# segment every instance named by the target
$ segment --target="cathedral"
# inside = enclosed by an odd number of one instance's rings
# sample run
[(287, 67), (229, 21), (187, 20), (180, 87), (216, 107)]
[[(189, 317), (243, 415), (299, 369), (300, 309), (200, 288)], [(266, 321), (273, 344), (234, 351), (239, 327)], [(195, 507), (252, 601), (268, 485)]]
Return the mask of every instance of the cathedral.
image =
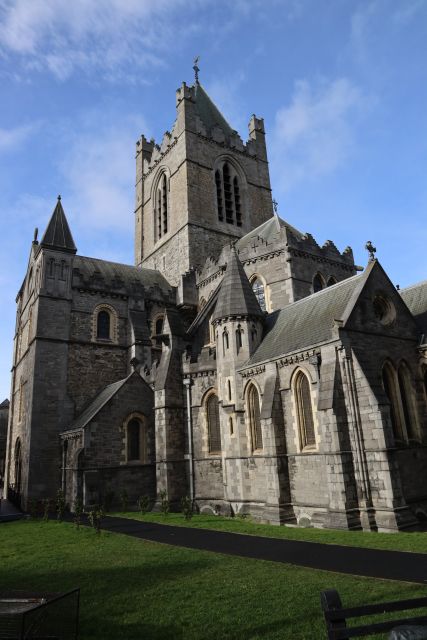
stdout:
[(180, 509), (182, 497), (189, 497), (198, 511), (226, 515), (249, 514), (258, 521), (303, 526), (390, 531), (416, 528), (427, 512), (427, 281), (399, 290), (389, 280), (369, 242), (367, 268), (356, 267), (350, 246), (341, 253), (331, 240), (320, 246), (313, 237), (280, 218), (272, 198), (263, 118), (250, 117), (246, 142), (229, 124), (198, 81), (197, 71), (193, 86), (183, 83), (176, 93), (176, 121), (159, 143), (141, 136), (136, 144), (135, 265), (121, 264), (79, 255), (60, 197), (41, 240), (32, 241), (27, 272), (17, 296), (17, 314), (5, 470), (5, 491), (13, 492), (25, 509), (29, 499), (52, 498), (61, 487), (71, 509), (78, 498), (87, 507), (109, 500), (117, 508), (125, 492), (132, 507), (142, 495), (158, 510), (161, 495), (167, 496), (171, 509)]

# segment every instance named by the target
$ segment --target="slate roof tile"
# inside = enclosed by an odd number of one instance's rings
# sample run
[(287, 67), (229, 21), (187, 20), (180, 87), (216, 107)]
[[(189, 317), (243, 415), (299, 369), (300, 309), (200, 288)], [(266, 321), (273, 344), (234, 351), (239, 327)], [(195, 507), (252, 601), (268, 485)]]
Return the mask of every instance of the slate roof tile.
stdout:
[(63, 250), (73, 253), (77, 251), (65, 214), (62, 206), (60, 197), (58, 197), (57, 203), (48, 225), (41, 241), (41, 246)]
[(366, 274), (361, 274), (349, 278), (289, 305), (268, 315), (266, 319), (266, 326), (267, 332), (262, 342), (245, 366), (251, 365), (272, 359), (325, 342), (332, 338), (334, 320), (339, 320), (343, 316), (355, 290), (364, 278)]
[(238, 257), (235, 248), (233, 247), (219, 291), (217, 303), (212, 317), (212, 321), (227, 317), (238, 316), (247, 316), (264, 318), (265, 316), (252, 289), (244, 270), (243, 266)]

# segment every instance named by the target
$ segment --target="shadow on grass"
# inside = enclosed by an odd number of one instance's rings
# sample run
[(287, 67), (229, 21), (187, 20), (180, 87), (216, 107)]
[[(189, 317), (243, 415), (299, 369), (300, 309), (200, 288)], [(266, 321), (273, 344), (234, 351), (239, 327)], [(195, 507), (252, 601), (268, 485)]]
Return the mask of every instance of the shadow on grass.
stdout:
[[(169, 589), (167, 584), (182, 580), (210, 567), (210, 562), (188, 561), (168, 562), (164, 565), (145, 561), (143, 566), (129, 567), (92, 568), (88, 571), (83, 567), (73, 569), (61, 566), (32, 569), (28, 566), (8, 571), (3, 567), (0, 580), (0, 590), (12, 589), (27, 590), (34, 592), (63, 592), (76, 587), (80, 587), (80, 636), (86, 640), (114, 640), (121, 638), (128, 640), (147, 638), (153, 639), (168, 638), (180, 639), (184, 637), (182, 627), (172, 624), (150, 624), (150, 618), (154, 617), (149, 604), (153, 602), (153, 594)], [(145, 600), (145, 594), (149, 592), (149, 597)]]

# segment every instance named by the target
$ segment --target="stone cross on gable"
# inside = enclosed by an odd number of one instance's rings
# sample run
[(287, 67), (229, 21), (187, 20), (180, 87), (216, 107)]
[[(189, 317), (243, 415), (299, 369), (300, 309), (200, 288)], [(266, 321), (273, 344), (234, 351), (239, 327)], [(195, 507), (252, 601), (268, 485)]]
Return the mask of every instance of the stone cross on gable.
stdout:
[(371, 241), (370, 240), (366, 242), (365, 248), (369, 254), (369, 261), (371, 261), (375, 260), (376, 247), (373, 246)]
[(278, 210), (278, 201), (277, 203), (276, 199), (273, 199), (272, 201), (274, 212), (277, 216)]
[(193, 69), (195, 73), (195, 82), (198, 83), (199, 81), (198, 75), (200, 70), (198, 66), (198, 63), (200, 59), (200, 56), (196, 56), (196, 57), (194, 60), (194, 64)]

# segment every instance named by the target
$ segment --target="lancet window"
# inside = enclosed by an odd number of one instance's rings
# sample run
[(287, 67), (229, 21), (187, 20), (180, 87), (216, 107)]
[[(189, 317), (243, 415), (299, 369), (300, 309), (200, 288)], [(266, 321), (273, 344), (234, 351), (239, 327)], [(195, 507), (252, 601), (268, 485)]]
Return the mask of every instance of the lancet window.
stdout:
[(295, 381), (295, 397), (297, 412), (298, 425), (300, 444), (301, 450), (302, 450), (308, 447), (316, 447), (316, 442), (312, 406), (310, 386), (310, 383), (306, 375), (300, 371), (297, 375)]
[(242, 203), (240, 179), (231, 163), (225, 161), (215, 170), (215, 181), (217, 208), (218, 220), (237, 226), (242, 226)]
[(208, 397), (206, 403), (206, 417), (208, 433), (208, 443), (209, 453), (221, 453), (221, 439), (220, 422), (218, 396), (214, 393), (211, 393)]
[(266, 297), (265, 286), (262, 280), (257, 275), (251, 280), (252, 289), (255, 295), (262, 310), (265, 311), (267, 310)]
[(155, 221), (157, 240), (163, 237), (168, 232), (169, 224), (169, 211), (168, 192), (169, 188), (167, 175), (163, 172), (157, 184), (157, 188), (155, 194)]
[(258, 450), (263, 448), (262, 432), (260, 414), (260, 402), (258, 390), (254, 384), (250, 384), (247, 393), (247, 408), (251, 440), (252, 450)]

